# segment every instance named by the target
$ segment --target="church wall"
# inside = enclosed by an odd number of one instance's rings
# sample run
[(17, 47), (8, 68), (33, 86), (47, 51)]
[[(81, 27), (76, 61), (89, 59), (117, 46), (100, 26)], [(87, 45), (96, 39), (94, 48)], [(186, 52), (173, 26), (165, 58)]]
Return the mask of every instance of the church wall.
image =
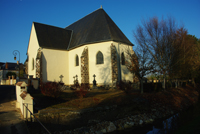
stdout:
[(121, 53), (124, 52), (125, 58), (125, 60), (128, 60), (127, 51), (128, 50), (132, 50), (132, 46), (129, 46), (122, 43), (113, 42), (113, 45), (115, 45), (118, 53), (117, 58), (118, 56), (118, 68), (120, 68), (119, 73), (118, 71), (120, 79), (123, 80), (128, 80), (132, 82), (133, 82), (133, 74), (127, 69), (126, 65), (122, 65), (121, 60)]
[[(78, 75), (78, 80), (80, 84), (81, 82), (81, 56), (84, 49), (86, 47), (88, 48), (89, 64), (89, 83), (92, 84), (94, 79), (93, 75), (95, 74), (96, 75), (95, 79), (96, 79), (98, 85), (102, 85), (107, 84), (112, 82), (111, 73), (111, 65), (110, 60), (111, 62), (110, 55), (110, 46), (112, 42), (103, 42), (101, 43), (97, 43), (93, 44), (85, 45), (69, 51), (69, 83), (70, 85), (73, 84), (74, 79), (73, 77), (77, 75)], [(104, 59), (104, 64), (96, 64), (96, 54), (99, 52), (97, 51), (101, 51), (103, 53)], [(78, 55), (79, 59), (79, 66), (75, 66), (75, 58), (76, 54)]]
[[(104, 85), (111, 84), (112, 82), (112, 78), (111, 61), (111, 53), (110, 47), (112, 42), (110, 40), (109, 42), (105, 42), (93, 44), (89, 45), (88, 50), (89, 48), (89, 54), (90, 60), (89, 65), (90, 69), (89, 73), (90, 77), (90, 81), (92, 84), (94, 79), (93, 75), (95, 74), (96, 76), (95, 78), (98, 85)], [(102, 64), (96, 64), (96, 56), (99, 50), (100, 51), (103, 53), (104, 63)]]
[(33, 79), (34, 78), (36, 77), (36, 66), (35, 68), (36, 63), (36, 59), (37, 51), (39, 48), (39, 46), (35, 30), (34, 25), (32, 25), (32, 27), (29, 41), (28, 52), (27, 50), (28, 56), (28, 75), (33, 75)]
[(43, 82), (51, 81), (60, 82), (61, 78), (60, 79), (61, 74), (63, 76), (62, 81), (63, 82), (66, 84), (70, 83), (69, 82), (68, 75), (68, 69), (69, 71), (68, 64), (68, 51), (60, 50), (47, 49), (43, 48), (42, 51), (43, 55), (42, 56), (42, 74)]
[[(78, 47), (78, 48), (68, 51), (69, 55), (68, 63), (69, 69), (69, 76), (68, 74), (69, 83), (67, 84), (72, 85), (74, 83), (74, 79), (73, 77), (77, 76), (75, 75), (79, 76), (77, 77), (79, 84), (81, 80), (81, 74), (80, 70), (81, 66), (81, 55), (84, 49), (84, 47)], [(76, 59), (76, 55), (78, 55), (78, 58), (79, 64), (77, 67), (75, 64)]]

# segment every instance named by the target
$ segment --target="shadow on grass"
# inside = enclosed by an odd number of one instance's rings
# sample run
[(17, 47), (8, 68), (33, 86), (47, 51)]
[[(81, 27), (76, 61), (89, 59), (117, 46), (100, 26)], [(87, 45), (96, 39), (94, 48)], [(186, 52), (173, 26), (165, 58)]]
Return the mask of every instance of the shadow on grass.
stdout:
[[(44, 100), (47, 104), (44, 108), (59, 104), (64, 102), (65, 104), (69, 102), (73, 101), (78, 108), (78, 114), (73, 114), (69, 116), (65, 117), (61, 114), (53, 112), (50, 117), (45, 117), (42, 121), (47, 128), (52, 132), (57, 131), (71, 130), (76, 128), (85, 127), (97, 124), (97, 123), (105, 121), (115, 121), (121, 119), (130, 115), (143, 114), (141, 113), (151, 112), (152, 105), (159, 102), (159, 103), (164, 104), (158, 107), (165, 105), (172, 105), (171, 103), (175, 102), (175, 96), (179, 96), (181, 100), (182, 99), (186, 99), (185, 97), (181, 97), (180, 93), (175, 91), (169, 90), (170, 91), (165, 91), (158, 93), (147, 93), (142, 95), (139, 93), (132, 93), (128, 94), (128, 95), (124, 93), (119, 91), (115, 92), (107, 91), (88, 92), (87, 96), (80, 101), (74, 93), (75, 92), (63, 92), (60, 98), (53, 100), (44, 97), (39, 103), (43, 103)], [(84, 112), (83, 113), (84, 109), (96, 109), (89, 111)], [(70, 105), (65, 105), (66, 108)], [(116, 105), (115, 108), (111, 106)], [(87, 106), (85, 108), (85, 102)], [(91, 103), (92, 105), (87, 104)], [(95, 103), (95, 99), (97, 100)], [(49, 114), (44, 113), (47, 115)], [(65, 118), (66, 120), (62, 119)]]
[(35, 109), (37, 110), (41, 110), (52, 106), (55, 105), (66, 102), (74, 98), (75, 98), (75, 97), (74, 93), (70, 93), (62, 92), (60, 96), (61, 97), (56, 98), (45, 96), (41, 93), (40, 92), (31, 94), (33, 96), (35, 105), (34, 106)]
[[(72, 101), (72, 103), (80, 103), (83, 101), (77, 96), (76, 91), (71, 90), (69, 91), (65, 91), (61, 92), (60, 96), (58, 98), (54, 98), (46, 96), (45, 96), (41, 93), (39, 92), (30, 94), (33, 96), (35, 104), (34, 107), (37, 110), (35, 111), (40, 110), (48, 108), (54, 108), (56, 107), (52, 107), (57, 105), (59, 108), (59, 104), (66, 103), (70, 101)], [(93, 91), (95, 90), (88, 92), (87, 92), (86, 96), (82, 99), (88, 99), (90, 101), (95, 101), (92, 98), (98, 95), (103, 95), (105, 98), (107, 93), (108, 95), (108, 91), (103, 90), (99, 91)], [(64, 104), (65, 105), (61, 105), (61, 107), (66, 105)], [(74, 105), (75, 105), (76, 108), (76, 104), (71, 104)]]
[[(48, 118), (44, 117), (40, 119), (46, 127), (52, 132), (58, 131), (71, 130), (76, 128), (85, 127), (97, 124), (97, 123), (105, 121), (114, 121), (118, 119), (121, 119), (127, 116), (131, 115), (140, 114), (141, 112), (148, 111), (149, 109), (147, 101), (137, 94), (133, 94), (127, 95), (125, 93), (121, 92), (107, 92), (101, 91), (97, 93), (93, 92), (88, 93), (86, 98), (83, 99), (86, 101), (93, 101), (94, 98), (105, 97), (102, 101), (96, 102), (93, 106), (85, 108), (90, 110), (84, 112), (85, 109), (84, 109), (77, 110), (81, 112), (78, 114), (72, 115), (67, 117), (64, 121), (62, 115), (63, 114), (53, 113)], [(62, 96), (63, 99), (60, 102), (60, 103), (69, 101), (71, 96), (71, 99), (77, 99), (73, 92), (71, 93), (63, 93)], [(63, 98), (64, 96), (68, 96), (70, 98), (67, 99)], [(59, 104), (59, 103), (58, 99), (55, 104)], [(48, 100), (45, 100), (49, 103), (52, 103)], [(31, 126), (32, 129), (36, 126)], [(86, 103), (83, 101), (79, 103)], [(33, 125), (36, 124), (37, 126), (37, 123), (33, 123)], [(36, 131), (35, 129), (33, 132)], [(115, 107), (112, 106), (115, 105)]]

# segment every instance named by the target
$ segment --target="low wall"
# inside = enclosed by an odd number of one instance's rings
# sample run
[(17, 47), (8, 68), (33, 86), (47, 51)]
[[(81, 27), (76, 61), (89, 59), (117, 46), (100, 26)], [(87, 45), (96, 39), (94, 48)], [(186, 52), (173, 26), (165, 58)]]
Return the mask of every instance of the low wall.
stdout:
[[(38, 89), (39, 87), (39, 79), (32, 79), (32, 84), (34, 88), (34, 89)], [(20, 81), (24, 81), (25, 82), (29, 85), (30, 79), (20, 79)]]
[(16, 79), (9, 79), (11, 80), (7, 79), (3, 79), (3, 81), (2, 79), (0, 84), (3, 85), (15, 85), (16, 83)]
[(16, 107), (19, 108), (20, 108), (22, 114), (25, 119), (31, 118), (31, 112), (30, 114), (29, 109), (33, 114), (33, 97), (28, 93), (27, 92), (27, 85), (23, 80), (23, 82), (21, 81), (17, 83), (16, 86), (16, 96), (17, 100)]

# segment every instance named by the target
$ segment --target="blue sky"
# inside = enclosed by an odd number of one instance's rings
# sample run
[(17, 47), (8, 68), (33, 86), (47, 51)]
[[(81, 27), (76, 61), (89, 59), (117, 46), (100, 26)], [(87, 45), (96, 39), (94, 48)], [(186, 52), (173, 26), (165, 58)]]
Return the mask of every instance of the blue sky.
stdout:
[[(141, 24), (141, 20), (156, 16), (160, 18), (170, 16), (174, 17), (176, 21), (179, 25), (183, 25), (188, 31), (188, 33), (194, 35), (198, 38), (200, 38), (200, 0), (0, 0), (0, 62), (15, 62), (13, 57), (13, 51), (16, 50), (20, 51), (20, 62), (24, 63), (26, 59), (26, 53), (29, 41), (30, 34), (31, 30), (32, 22), (37, 22), (64, 28), (69, 25), (85, 16), (90, 13), (98, 9), (102, 5), (104, 9), (111, 18), (128, 38), (132, 43), (135, 43), (132, 32), (138, 24)], [(18, 61), (18, 54), (17, 59)]]

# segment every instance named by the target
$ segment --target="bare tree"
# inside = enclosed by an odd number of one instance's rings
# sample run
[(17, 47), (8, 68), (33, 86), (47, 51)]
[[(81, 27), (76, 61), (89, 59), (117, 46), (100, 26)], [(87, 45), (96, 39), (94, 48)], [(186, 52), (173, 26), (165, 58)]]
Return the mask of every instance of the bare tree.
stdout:
[(153, 67), (154, 66), (152, 57), (147, 49), (144, 45), (140, 44), (139, 44), (135, 50), (135, 52), (131, 49), (130, 48), (126, 50), (126, 54), (127, 56), (126, 60), (126, 64), (125, 64), (130, 72), (136, 76), (139, 80), (141, 85), (141, 93), (143, 93), (143, 77), (150, 73), (152, 71)]
[(165, 88), (165, 80), (166, 76), (170, 70), (172, 63), (172, 59), (174, 56), (174, 47), (173, 47), (176, 37), (176, 24), (174, 19), (170, 18), (170, 17), (166, 19), (162, 19), (159, 21), (157, 17), (153, 17), (148, 20), (144, 21), (142, 21), (142, 25), (139, 25), (134, 33), (134, 36), (136, 41), (139, 46), (143, 46), (146, 49), (153, 59), (156, 65), (155, 69), (161, 73), (163, 74), (164, 86), (164, 90)]

